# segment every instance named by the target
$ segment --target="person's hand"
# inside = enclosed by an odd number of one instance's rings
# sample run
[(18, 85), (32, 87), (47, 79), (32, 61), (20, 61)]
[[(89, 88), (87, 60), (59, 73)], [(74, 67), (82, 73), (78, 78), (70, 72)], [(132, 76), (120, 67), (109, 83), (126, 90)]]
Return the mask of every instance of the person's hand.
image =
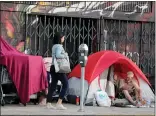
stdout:
[(134, 101), (132, 102), (134, 106), (139, 107), (141, 106), (138, 101)]
[(140, 102), (137, 101), (135, 106), (139, 108), (139, 107), (144, 105), (144, 101), (138, 101)]

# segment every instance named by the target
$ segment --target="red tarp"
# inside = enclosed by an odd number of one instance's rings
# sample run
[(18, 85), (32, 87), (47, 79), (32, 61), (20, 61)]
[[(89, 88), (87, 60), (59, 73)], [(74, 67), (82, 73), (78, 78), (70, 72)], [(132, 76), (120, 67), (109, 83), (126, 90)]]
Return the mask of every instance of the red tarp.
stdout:
[[(136, 64), (125, 56), (119, 53), (114, 51), (109, 51), (109, 50), (107, 51), (101, 51), (93, 54), (88, 57), (88, 61), (86, 66), (85, 69), (85, 80), (87, 80), (89, 84), (90, 83), (105, 70), (111, 66), (112, 65), (114, 65), (114, 72), (116, 73), (123, 78), (127, 77), (126, 76), (127, 71), (133, 71), (135, 75), (138, 75), (140, 77), (150, 85), (149, 81), (148, 80), (143, 73)], [(73, 77), (77, 77), (80, 78), (81, 74), (80, 65), (78, 64), (72, 71), (69, 75), (69, 78)]]
[(47, 75), (46, 70), (44, 66), (43, 60), (41, 56), (37, 56), (25, 55), (25, 54), (18, 51), (11, 46), (0, 37), (0, 64), (5, 65), (11, 77), (11, 79), (14, 83), (16, 87), (17, 91), (18, 94), (22, 103), (26, 103), (29, 102), (30, 98), (29, 100), (30, 95), (31, 95), (45, 89), (48, 85), (47, 84)]

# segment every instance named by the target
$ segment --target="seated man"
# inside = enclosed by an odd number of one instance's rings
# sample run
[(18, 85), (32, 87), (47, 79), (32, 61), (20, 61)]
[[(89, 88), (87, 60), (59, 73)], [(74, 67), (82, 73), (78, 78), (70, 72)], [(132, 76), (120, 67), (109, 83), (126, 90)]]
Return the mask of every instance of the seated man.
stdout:
[[(141, 106), (137, 103), (140, 102), (143, 104), (144, 104), (142, 99), (140, 87), (139, 86), (136, 79), (135, 80), (133, 72), (129, 71), (128, 73), (127, 71), (127, 78), (125, 79), (120, 79), (120, 80), (115, 82), (116, 85), (118, 89), (118, 97), (125, 97), (130, 103), (131, 104), (135, 106)], [(132, 98), (135, 97), (135, 99)]]

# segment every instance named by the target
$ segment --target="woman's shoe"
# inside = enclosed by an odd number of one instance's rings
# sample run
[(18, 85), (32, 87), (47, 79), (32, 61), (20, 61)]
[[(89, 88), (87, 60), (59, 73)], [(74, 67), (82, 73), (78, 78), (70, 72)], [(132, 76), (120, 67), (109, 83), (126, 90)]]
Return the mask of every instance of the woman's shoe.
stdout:
[(53, 107), (51, 103), (47, 103), (47, 108), (50, 109), (56, 109), (54, 106)]
[(61, 104), (56, 104), (56, 109), (61, 110), (65, 110), (68, 109)]

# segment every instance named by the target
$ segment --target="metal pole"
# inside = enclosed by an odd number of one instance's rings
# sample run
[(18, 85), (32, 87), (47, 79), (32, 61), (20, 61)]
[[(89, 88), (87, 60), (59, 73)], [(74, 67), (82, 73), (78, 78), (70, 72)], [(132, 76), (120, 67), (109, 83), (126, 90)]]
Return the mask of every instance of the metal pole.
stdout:
[(85, 71), (85, 67), (81, 67), (81, 90), (80, 103), (80, 110), (78, 111), (83, 112), (84, 112), (84, 83)]

